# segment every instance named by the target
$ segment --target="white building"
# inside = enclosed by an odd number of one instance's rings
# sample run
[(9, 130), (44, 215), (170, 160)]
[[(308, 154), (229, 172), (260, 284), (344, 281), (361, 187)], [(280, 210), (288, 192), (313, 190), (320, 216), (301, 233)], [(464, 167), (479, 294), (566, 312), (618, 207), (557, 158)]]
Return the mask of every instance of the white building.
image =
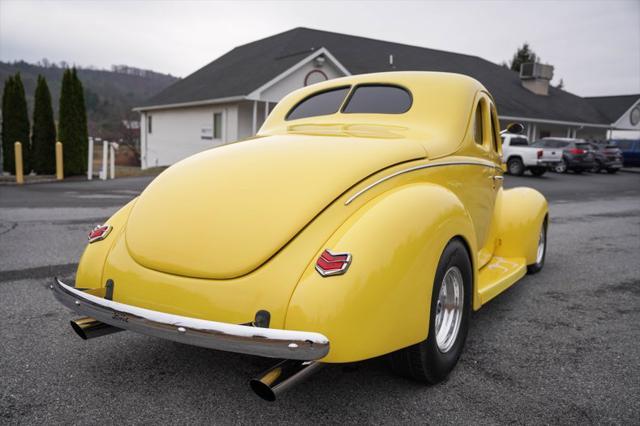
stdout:
[(305, 28), (298, 28), (237, 47), (189, 76), (177, 82), (135, 109), (141, 113), (141, 148), (143, 168), (168, 165), (200, 151), (249, 137), (255, 134), (274, 105), (285, 95), (295, 89), (317, 82), (342, 76), (372, 72), (418, 70), (455, 72), (470, 75), (483, 83), (495, 98), (502, 122), (519, 121), (525, 123), (530, 137), (558, 136), (604, 138), (613, 129), (640, 129), (640, 125), (612, 119), (597, 108), (596, 103), (551, 86), (552, 67), (535, 64), (523, 71), (522, 75), (478, 57)]

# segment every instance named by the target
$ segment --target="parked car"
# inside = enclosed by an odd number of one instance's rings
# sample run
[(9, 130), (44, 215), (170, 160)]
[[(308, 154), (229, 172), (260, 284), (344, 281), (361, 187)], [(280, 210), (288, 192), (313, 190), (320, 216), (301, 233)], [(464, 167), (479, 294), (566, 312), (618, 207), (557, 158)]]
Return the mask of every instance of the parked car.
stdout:
[(207, 348), (285, 359), (250, 383), (253, 390), (268, 401), (325, 363), (353, 362), (390, 354), (392, 368), (399, 374), (428, 383), (440, 382), (454, 368), (465, 344), (472, 310), (477, 310), (526, 275), (543, 269), (547, 246), (548, 205), (543, 195), (531, 188), (504, 189), (497, 113), (493, 98), (479, 82), (464, 75), (428, 72), (394, 72), (344, 77), (312, 85), (291, 93), (279, 102), (254, 138), (199, 153), (166, 169), (140, 195), (91, 232), (88, 245), (80, 261), (73, 286), (56, 279), (50, 285), (57, 300), (84, 318), (71, 322), (75, 332), (86, 339), (126, 330)]
[(595, 166), (590, 171), (595, 173), (599, 173), (603, 170), (611, 174), (615, 173), (623, 166), (622, 157), (622, 152), (616, 145), (612, 144), (589, 142), (590, 149), (595, 161)]
[(612, 140), (611, 142), (617, 146), (621, 150), (623, 158), (623, 165), (626, 167), (640, 167), (640, 140)]
[(532, 146), (542, 148), (550, 148), (561, 149), (563, 153), (562, 160), (553, 170), (558, 173), (564, 173), (570, 170), (579, 173), (590, 170), (596, 165), (594, 156), (590, 149), (590, 145), (585, 141), (581, 139), (557, 138), (547, 137), (533, 143)]
[(525, 170), (529, 171), (535, 176), (542, 176), (549, 168), (555, 168), (562, 160), (562, 149), (532, 147), (527, 137), (523, 135), (507, 133), (501, 134), (502, 140), (503, 160), (507, 167), (507, 172), (512, 175), (520, 176), (524, 174)]

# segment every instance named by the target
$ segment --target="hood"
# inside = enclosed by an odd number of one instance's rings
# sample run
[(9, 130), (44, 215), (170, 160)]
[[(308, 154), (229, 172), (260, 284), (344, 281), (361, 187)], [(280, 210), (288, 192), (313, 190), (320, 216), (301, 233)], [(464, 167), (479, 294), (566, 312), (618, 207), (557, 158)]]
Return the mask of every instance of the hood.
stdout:
[(162, 173), (144, 190), (131, 211), (126, 230), (126, 241), (129, 252), (136, 262), (148, 268), (176, 275), (213, 279), (225, 279), (237, 277), (255, 270), (277, 252), (324, 208), (349, 188), (372, 173), (397, 163), (425, 157), (424, 149), (419, 143), (405, 139), (384, 139), (305, 135), (275, 135), (250, 140), (205, 151), (179, 162)]

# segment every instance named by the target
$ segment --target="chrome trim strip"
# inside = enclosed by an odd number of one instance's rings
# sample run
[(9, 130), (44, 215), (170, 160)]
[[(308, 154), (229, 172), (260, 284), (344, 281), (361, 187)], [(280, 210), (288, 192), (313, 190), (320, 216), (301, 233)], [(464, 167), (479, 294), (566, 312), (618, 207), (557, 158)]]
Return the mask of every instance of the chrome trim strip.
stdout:
[(56, 278), (50, 286), (57, 300), (63, 305), (81, 315), (90, 317), (112, 326), (152, 336), (202, 347), (268, 357), (309, 361), (323, 358), (329, 351), (329, 339), (320, 333), (255, 327), (204, 320), (160, 312), (128, 305), (94, 296), (67, 285)]
[(445, 162), (425, 164), (412, 167), (398, 171), (382, 178), (372, 183), (356, 193), (347, 200), (344, 205), (348, 205), (361, 195), (376, 186), (390, 179), (400, 175), (419, 170), (430, 168), (454, 165), (473, 165), (487, 167), (499, 170), (502, 172), (501, 168), (493, 163), (478, 161), (454, 161), (452, 162)]

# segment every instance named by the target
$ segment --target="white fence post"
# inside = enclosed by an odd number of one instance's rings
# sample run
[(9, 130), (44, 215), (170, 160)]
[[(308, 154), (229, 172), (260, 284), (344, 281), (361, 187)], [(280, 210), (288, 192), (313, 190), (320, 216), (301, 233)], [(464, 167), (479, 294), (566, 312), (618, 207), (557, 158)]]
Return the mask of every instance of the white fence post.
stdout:
[(100, 173), (100, 179), (102, 180), (106, 180), (107, 178), (107, 174), (108, 152), (109, 147), (108, 149), (109, 143), (105, 140), (103, 140), (102, 163), (102, 169)]
[(92, 180), (93, 174), (93, 166), (94, 146), (94, 142), (92, 137), (88, 137), (88, 161), (87, 174), (87, 178), (88, 180)]
[(109, 144), (109, 151), (110, 179), (114, 179), (115, 177), (115, 150), (117, 149), (118, 145), (117, 143), (113, 142)]

